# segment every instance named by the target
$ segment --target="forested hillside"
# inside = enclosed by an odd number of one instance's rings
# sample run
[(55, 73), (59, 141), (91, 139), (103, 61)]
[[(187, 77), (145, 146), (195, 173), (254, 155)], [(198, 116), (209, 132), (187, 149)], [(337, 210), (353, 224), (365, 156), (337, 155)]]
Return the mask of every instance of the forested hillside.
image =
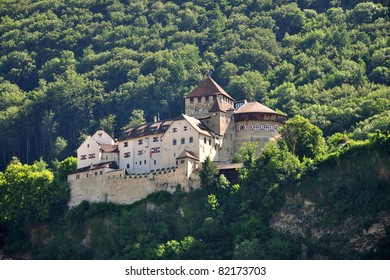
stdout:
[(142, 109), (147, 121), (158, 115), (163, 119), (183, 112), (183, 97), (209, 74), (236, 99), (257, 100), (290, 116), (300, 114), (322, 129), (327, 137), (337, 132), (348, 133), (351, 138), (364, 139), (377, 128), (383, 131), (390, 129), (390, 61), (388, 0), (368, 2), (356, 0), (242, 0), (200, 1), (112, 0), (107, 1), (91, 0), (82, 1), (66, 0), (29, 1), (1, 0), (0, 6), (0, 170), (4, 170), (14, 155), (24, 163), (31, 163), (42, 156), (48, 162), (72, 155), (81, 138), (100, 125), (117, 135), (131, 120), (132, 113)]

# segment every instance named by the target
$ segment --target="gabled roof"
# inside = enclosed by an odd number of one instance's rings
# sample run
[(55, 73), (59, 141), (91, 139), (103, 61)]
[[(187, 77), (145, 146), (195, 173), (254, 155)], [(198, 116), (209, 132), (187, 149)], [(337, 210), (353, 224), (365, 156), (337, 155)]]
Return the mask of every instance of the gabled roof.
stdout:
[(209, 77), (200, 84), (184, 98), (193, 97), (212, 96), (221, 94), (228, 98), (232, 100), (235, 100), (221, 87), (210, 77)]
[(204, 124), (199, 120), (197, 119), (184, 114), (182, 114), (182, 118), (184, 118), (191, 126), (195, 128), (195, 130), (201, 134), (211, 137), (213, 137), (214, 132), (210, 129)]
[(221, 111), (222, 112), (226, 112), (226, 111), (223, 107), (221, 103), (218, 99), (216, 99), (213, 104), (209, 111), (210, 112), (217, 112)]
[(101, 150), (104, 152), (110, 153), (115, 152), (119, 152), (118, 147), (118, 145), (116, 144), (112, 145), (106, 144), (99, 144)]
[(248, 102), (243, 105), (237, 110), (233, 113), (235, 114), (248, 113), (267, 113), (276, 114), (280, 115), (277, 112), (258, 102)]
[(185, 150), (177, 157), (177, 159), (188, 158), (195, 159), (193, 160), (199, 161), (199, 160), (191, 151)]
[(86, 166), (73, 171), (70, 173), (68, 174), (75, 174), (88, 171), (102, 169), (102, 168), (119, 169), (119, 168), (116, 162), (114, 161), (110, 161), (108, 162), (98, 163), (94, 165), (91, 166), (91, 165)]
[(119, 138), (118, 141), (122, 141), (124, 140), (147, 136), (148, 135), (161, 134), (165, 133), (170, 126), (173, 122), (173, 120), (166, 120), (164, 121), (152, 122), (144, 124), (139, 125), (135, 127), (129, 128), (124, 131)]

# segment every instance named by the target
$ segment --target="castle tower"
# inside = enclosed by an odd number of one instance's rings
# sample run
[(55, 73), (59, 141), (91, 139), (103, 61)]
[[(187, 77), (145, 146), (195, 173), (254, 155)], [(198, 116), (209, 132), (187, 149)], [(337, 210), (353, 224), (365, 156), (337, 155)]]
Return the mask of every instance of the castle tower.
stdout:
[(198, 119), (201, 119), (209, 116), (209, 111), (213, 106), (216, 100), (219, 100), (220, 104), (219, 106), (225, 110), (228, 110), (233, 108), (235, 100), (223, 89), (210, 77), (208, 77), (192, 91), (185, 97), (185, 114)]
[(244, 142), (255, 142), (259, 144), (259, 148), (262, 148), (268, 141), (279, 138), (279, 128), (285, 124), (287, 117), (257, 102), (249, 102), (244, 104), (233, 113), (235, 127), (234, 128), (234, 149), (236, 154)]

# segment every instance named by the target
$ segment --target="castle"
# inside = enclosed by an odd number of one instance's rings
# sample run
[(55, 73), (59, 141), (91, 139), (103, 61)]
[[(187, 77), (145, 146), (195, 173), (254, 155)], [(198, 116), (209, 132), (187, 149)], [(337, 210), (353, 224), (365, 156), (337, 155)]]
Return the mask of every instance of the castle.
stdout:
[(92, 202), (112, 202), (122, 204), (130, 204), (145, 197), (150, 193), (161, 190), (174, 191), (179, 187), (186, 192), (200, 187), (199, 172), (202, 163), (208, 156), (213, 161), (217, 163), (220, 169), (236, 167), (229, 164), (244, 142), (257, 142), (261, 148), (267, 142), (278, 137), (278, 131), (288, 118), (257, 102), (236, 101), (212, 79), (208, 77), (185, 97), (185, 113), (173, 119), (148, 123), (126, 129), (119, 138), (115, 139), (103, 130), (99, 129), (85, 140), (77, 150), (77, 169), (68, 176), (71, 192), (70, 207), (75, 206), (85, 200)]

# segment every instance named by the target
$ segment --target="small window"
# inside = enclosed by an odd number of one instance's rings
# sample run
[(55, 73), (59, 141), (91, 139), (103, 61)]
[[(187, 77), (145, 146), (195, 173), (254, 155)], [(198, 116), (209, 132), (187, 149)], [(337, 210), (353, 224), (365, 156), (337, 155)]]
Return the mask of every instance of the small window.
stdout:
[(192, 97), (190, 97), (190, 104), (194, 104), (194, 98)]
[(209, 145), (211, 145), (211, 139), (209, 139)]
[(209, 96), (207, 96), (206, 95), (205, 100), (206, 103), (209, 102)]
[(173, 128), (172, 131), (174, 133), (178, 132), (177, 131), (177, 128)]
[(198, 97), (198, 104), (201, 103), (201, 97)]
[(264, 124), (264, 130), (268, 130), (266, 131), (270, 130), (270, 126), (266, 124), (265, 126)]
[(153, 137), (153, 142), (159, 142), (159, 137)]
[(126, 166), (127, 166), (127, 170), (128, 169), (130, 168), (130, 164), (128, 162)]
[(177, 140), (175, 139), (173, 139), (173, 146), (176, 146), (177, 144)]
[(181, 160), (181, 164), (184, 164), (184, 160)]
[(188, 129), (188, 127), (186, 126), (184, 126), (184, 131), (187, 131)]
[(205, 136), (204, 138), (204, 144), (208, 143), (207, 142), (207, 140)]
[(138, 141), (138, 145), (142, 145), (143, 144), (143, 140), (141, 139), (139, 140)]
[(89, 154), (88, 158), (90, 159), (94, 159), (95, 158), (95, 154), (93, 153), (94, 154)]
[(185, 138), (181, 138), (181, 144), (185, 144)]
[(87, 144), (87, 148), (91, 147), (90, 146), (90, 144)]
[(139, 165), (142, 165), (142, 161), (139, 161)]
[(98, 174), (98, 172), (95, 172), (95, 176), (99, 175)]
[(128, 147), (128, 142), (124, 142), (124, 147)]
[(86, 178), (90, 177), (89, 176), (89, 174), (86, 174)]
[(143, 155), (143, 150), (139, 150), (141, 151), (138, 151), (138, 155)]
[(80, 178), (80, 174), (77, 174), (76, 176), (76, 180), (79, 180)]
[(132, 155), (131, 154), (130, 152), (126, 152), (125, 154), (124, 152), (124, 158), (128, 158)]
[(80, 159), (83, 160), (87, 159), (86, 158), (86, 155), (81, 155)]
[(156, 159), (155, 161), (154, 159), (154, 165), (158, 164), (157, 163)]
[(277, 131), (278, 129), (278, 125), (274, 125), (274, 130)]
[(103, 173), (103, 171), (100, 171), (100, 175), (104, 174)]
[(146, 160), (144, 160), (144, 164), (146, 164)]
[(193, 137), (191, 137), (193, 136), (189, 137), (189, 143), (193, 143)]

